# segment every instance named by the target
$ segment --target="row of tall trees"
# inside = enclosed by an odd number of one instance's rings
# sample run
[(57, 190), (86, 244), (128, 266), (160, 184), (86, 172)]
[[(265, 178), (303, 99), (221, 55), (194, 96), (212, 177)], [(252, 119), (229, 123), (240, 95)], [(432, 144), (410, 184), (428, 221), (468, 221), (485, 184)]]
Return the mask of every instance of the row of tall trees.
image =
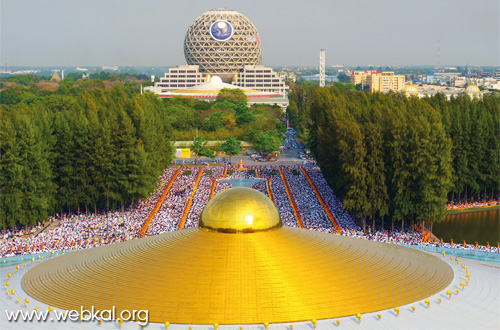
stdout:
[(213, 140), (222, 141), (231, 136), (241, 141), (246, 141), (254, 144), (257, 149), (267, 152), (277, 150), (284, 141), (284, 137), (281, 133), (286, 131), (286, 126), (278, 120), (283, 116), (283, 110), (278, 106), (272, 106), (260, 104), (254, 104), (248, 107), (246, 95), (240, 89), (222, 89), (215, 102), (207, 102), (185, 97), (175, 97), (162, 100), (173, 130), (173, 139), (177, 141), (192, 141), (198, 136), (202, 136), (207, 140)]
[(276, 150), (285, 138), (281, 133), (286, 128), (277, 120), (282, 114), (281, 108), (262, 105), (247, 106), (246, 97), (240, 90), (222, 90), (216, 102), (210, 103), (182, 97), (161, 100), (154, 94), (139, 95), (138, 85), (95, 79), (80, 81), (66, 79), (62, 82), (43, 85), (44, 81), (7, 81), (3, 83), (0, 102), (0, 157), (0, 224), (2, 228), (18, 225), (32, 225), (53, 213), (112, 209), (132, 203), (148, 196), (163, 169), (169, 165), (173, 155), (170, 142), (177, 140), (193, 140), (199, 134), (197, 143), (202, 145), (196, 154), (214, 157), (214, 152), (203, 146), (207, 139), (226, 140), (219, 148), (231, 156), (241, 151), (240, 140), (253, 141), (257, 148), (266, 151)]
[(337, 86), (322, 88), (306, 85), (293, 87), (292, 100), (297, 107), (295, 116), (306, 123), (305, 133), (310, 147), (328, 182), (343, 201), (346, 208), (352, 211), (365, 225), (367, 218), (372, 220), (373, 228), (377, 217), (389, 216), (392, 220), (401, 221), (403, 229), (406, 220), (430, 223), (443, 220), (446, 202), (450, 199), (490, 198), (499, 191), (500, 131), (500, 104), (498, 96), (486, 95), (481, 100), (472, 100), (466, 95), (457, 96), (449, 101), (442, 95), (423, 99), (409, 98), (399, 93), (366, 93)]
[(2, 105), (1, 111), (0, 180), (0, 223), (3, 228), (17, 224), (30, 225), (46, 218), (51, 213), (99, 208), (103, 209), (126, 205), (145, 197), (152, 191), (161, 172), (169, 163), (172, 157), (172, 150), (169, 142), (172, 130), (161, 102), (155, 95), (143, 95), (127, 92), (121, 85), (106, 91), (99, 89), (81, 90), (74, 97), (53, 93), (28, 104)]

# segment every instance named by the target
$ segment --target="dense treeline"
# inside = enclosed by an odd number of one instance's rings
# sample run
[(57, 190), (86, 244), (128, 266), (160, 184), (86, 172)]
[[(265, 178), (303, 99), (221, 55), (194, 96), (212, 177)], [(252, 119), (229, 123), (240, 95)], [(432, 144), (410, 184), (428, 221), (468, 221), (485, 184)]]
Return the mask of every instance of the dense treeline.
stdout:
[(17, 224), (30, 225), (46, 218), (50, 213), (91, 209), (106, 209), (109, 195), (109, 209), (127, 204), (148, 196), (161, 172), (170, 162), (172, 155), (170, 143), (171, 127), (161, 101), (155, 95), (140, 95), (119, 86), (106, 91), (98, 88), (72, 90), (70, 94), (56, 92), (27, 103), (23, 102), (12, 105), (1, 105), (1, 123), (0, 202), (0, 221), (3, 228)]
[(480, 100), (472, 100), (466, 95), (455, 97), (449, 101), (442, 95), (423, 99), (409, 98), (399, 93), (365, 93), (336, 86), (321, 88), (310, 85), (293, 85), (291, 96), (291, 104), (295, 109), (297, 121), (305, 126), (303, 133), (327, 180), (348, 208), (364, 223), (370, 217), (375, 224), (375, 217), (389, 216), (391, 220), (402, 221), (409, 220), (430, 223), (442, 220), (447, 200), (476, 199), (498, 197), (500, 181), (499, 172), (500, 150), (500, 104), (498, 96), (486, 95)]
[(223, 89), (215, 102), (207, 102), (185, 97), (176, 97), (163, 100), (165, 108), (173, 128), (173, 140), (180, 141), (187, 141), (192, 140), (197, 136), (202, 136), (207, 140), (215, 140), (222, 141), (229, 135), (241, 140), (253, 143), (256, 148), (265, 152), (277, 150), (284, 140), (284, 136), (280, 133), (286, 131), (286, 126), (277, 119), (283, 118), (283, 110), (278, 106), (272, 106), (260, 104), (247, 105), (247, 96), (240, 90)]
[(247, 106), (246, 97), (240, 90), (223, 90), (216, 101), (211, 103), (180, 97), (162, 100), (152, 93), (139, 94), (140, 87), (135, 84), (112, 84), (107, 80), (91, 79), (83, 81), (66, 80), (46, 85), (36, 77), (5, 82), (1, 91), (0, 152), (0, 224), (3, 228), (15, 225), (32, 225), (53, 213), (82, 211), (101, 209), (111, 209), (128, 204), (148, 196), (161, 172), (170, 163), (173, 154), (170, 141), (193, 140), (196, 135), (208, 140), (225, 140), (230, 137), (253, 142), (257, 148), (266, 151), (276, 150), (283, 141), (285, 128), (278, 120), (282, 115), (281, 108), (262, 105)]
[(144, 75), (120, 74), (102, 72), (91, 74), (89, 79), (82, 79), (80, 75), (73, 73), (66, 75), (64, 80), (57, 82), (50, 81), (51, 76), (18, 75), (14, 75), (7, 78), (2, 78), (0, 82), (0, 103), (6, 105), (11, 105), (20, 103), (29, 104), (39, 101), (44, 97), (53, 94), (75, 96), (85, 90), (96, 88), (106, 89), (110, 89), (118, 85), (123, 87), (127, 93), (140, 92), (141, 85), (147, 86), (152, 84), (148, 77)]

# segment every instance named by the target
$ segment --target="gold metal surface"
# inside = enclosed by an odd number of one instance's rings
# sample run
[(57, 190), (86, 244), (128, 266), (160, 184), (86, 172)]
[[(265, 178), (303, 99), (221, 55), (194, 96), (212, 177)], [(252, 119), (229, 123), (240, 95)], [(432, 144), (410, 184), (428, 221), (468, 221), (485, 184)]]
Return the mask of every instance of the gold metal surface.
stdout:
[(255, 189), (243, 187), (238, 187), (225, 190), (218, 194), (207, 203), (200, 216), (199, 227), (205, 229), (229, 233), (244, 232), (248, 233), (253, 232), (272, 229), (281, 227), (282, 223), (279, 212), (273, 202), (267, 196)]
[[(31, 296), (50, 305), (65, 309), (95, 308), (101, 311), (116, 306), (117, 311), (149, 309), (149, 321), (188, 324), (238, 324), (288, 322), (339, 317), (375, 311), (400, 306), (429, 297), (449, 285), (454, 275), (450, 266), (433, 255), (399, 246), (290, 227), (281, 227), (273, 230), (231, 234), (195, 228), (79, 251), (43, 262), (28, 272), (22, 279), (23, 289)], [(263, 216), (268, 227), (277, 221), (269, 211), (254, 212), (265, 202), (259, 196), (257, 206), (246, 201), (247, 193), (230, 197), (221, 193), (210, 200), (218, 202), (206, 206), (214, 218), (204, 220), (213, 226), (227, 228), (225, 220), (218, 222), (218, 216), (229, 219), (231, 214), (236, 218), (245, 216), (238, 211), (241, 202), (249, 214)], [(216, 213), (218, 203), (225, 208), (225, 212)]]

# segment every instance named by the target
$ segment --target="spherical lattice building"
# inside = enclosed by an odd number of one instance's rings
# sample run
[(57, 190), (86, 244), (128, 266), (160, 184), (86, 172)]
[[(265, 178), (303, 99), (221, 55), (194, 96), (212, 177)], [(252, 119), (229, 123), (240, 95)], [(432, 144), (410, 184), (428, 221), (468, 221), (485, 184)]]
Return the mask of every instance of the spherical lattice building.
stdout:
[(236, 11), (228, 9), (215, 9), (204, 13), (194, 20), (186, 34), (184, 44), (184, 52), (186, 60), (189, 65), (199, 65), (200, 71), (221, 76), (230, 76), (237, 73), (247, 65), (254, 65), (259, 62), (261, 51), (261, 47), (260, 38), (257, 30), (251, 21), (247, 17)]

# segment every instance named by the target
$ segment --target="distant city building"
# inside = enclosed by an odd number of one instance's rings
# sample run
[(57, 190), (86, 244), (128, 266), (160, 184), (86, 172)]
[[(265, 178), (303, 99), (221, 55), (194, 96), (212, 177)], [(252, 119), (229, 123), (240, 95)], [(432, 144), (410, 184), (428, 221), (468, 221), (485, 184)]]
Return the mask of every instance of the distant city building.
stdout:
[(430, 84), (440, 84), (444, 85), (453, 84), (458, 77), (459, 79), (460, 73), (430, 73), (426, 75), (425, 83)]
[(405, 84), (405, 75), (395, 75), (394, 72), (389, 71), (385, 71), (381, 73), (377, 73), (367, 76), (366, 82), (369, 87), (371, 92), (375, 92), (378, 91), (382, 92), (395, 91), (403, 91)]
[(295, 74), (296, 73), (290, 72), (280, 71), (282, 72), (279, 72), (280, 79), (284, 81), (290, 81), (295, 82), (297, 78)]
[(104, 71), (118, 71), (119, 69), (119, 67), (117, 66), (102, 66), (101, 70)]
[[(179, 91), (183, 89), (189, 90), (188, 95), (200, 95), (199, 99), (210, 100), (215, 98), (203, 98), (201, 91), (194, 93), (195, 87), (210, 82), (212, 78), (219, 77), (224, 84), (212, 84), (211, 88), (228, 84), (243, 89), (248, 88), (262, 93), (261, 103), (278, 104), (285, 108), (288, 103), (287, 95), (289, 88), (285, 83), (285, 77), (275, 72), (270, 68), (259, 65), (261, 50), (261, 41), (257, 30), (251, 21), (242, 14), (230, 9), (215, 9), (202, 14), (192, 23), (187, 32), (184, 43), (184, 52), (187, 64), (170, 69), (154, 86), (145, 89), (156, 93), (163, 97), (171, 97), (174, 90), (177, 95), (187, 94)], [(269, 94), (283, 98), (279, 103), (268, 98)]]
[(396, 75), (391, 71), (384, 71), (381, 73), (375, 70), (369, 70), (365, 71), (354, 71), (350, 76), (350, 82), (355, 85), (361, 84), (363, 88), (368, 85), (371, 92), (381, 91), (379, 92), (398, 91), (403, 91), (405, 84), (405, 80), (406, 80), (404, 75)]
[[(328, 84), (334, 83), (339, 81), (336, 75), (325, 75), (325, 82)], [(320, 77), (319, 73), (318, 75), (308, 76), (303, 76), (300, 78), (306, 81), (310, 81), (319, 82), (320, 78)]]
[(363, 88), (367, 83), (367, 77), (373, 74), (375, 74), (379, 73), (379, 72), (375, 70), (370, 70), (364, 71), (354, 70), (350, 76), (350, 83), (356, 85), (361, 84)]
[(477, 78), (461, 77), (457, 77), (453, 82), (452, 86), (453, 85), (456, 87), (466, 87), (467, 85), (474, 84), (478, 86), (485, 86), (487, 79), (491, 81), (491, 79), (485, 78)]
[(472, 98), (481, 98), (485, 91), (480, 91), (480, 89), (473, 83), (466, 88), (453, 87), (449, 87), (444, 85), (434, 85), (424, 84), (417, 86), (410, 82), (404, 89), (404, 94), (409, 97), (414, 96), (421, 98), (429, 97), (434, 96), (438, 94), (442, 94), (448, 101), (453, 97), (459, 97), (462, 95), (467, 95)]

